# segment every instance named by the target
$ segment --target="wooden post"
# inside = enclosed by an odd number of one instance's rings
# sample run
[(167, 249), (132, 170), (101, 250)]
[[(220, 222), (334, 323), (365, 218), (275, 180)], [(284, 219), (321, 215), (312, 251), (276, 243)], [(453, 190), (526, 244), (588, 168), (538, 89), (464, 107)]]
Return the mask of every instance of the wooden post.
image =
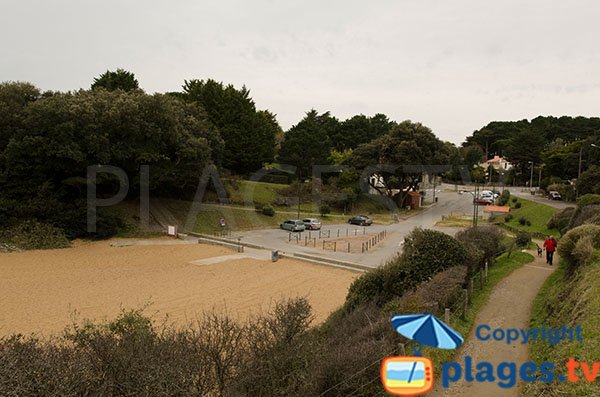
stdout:
[(338, 252), (337, 251), (336, 247), (337, 249), (337, 243), (338, 242), (334, 241), (334, 252)]
[(313, 246), (316, 247), (316, 238), (313, 238)]
[(463, 320), (466, 316), (467, 310), (468, 310), (469, 296), (468, 291), (467, 289), (463, 289), (464, 293), (463, 311), (462, 316)]
[(355, 237), (357, 234), (357, 229), (354, 229), (355, 233)]
[(350, 242), (348, 242), (347, 245), (347, 251), (349, 254), (350, 250)]
[(325, 248), (325, 240), (323, 240), (323, 251)]
[(346, 235), (347, 237), (349, 232), (347, 228), (346, 230)]
[(450, 310), (449, 308), (445, 308), (445, 318), (444, 316), (446, 324), (449, 324), (450, 320)]
[(321, 230), (319, 230), (319, 238), (321, 238)]
[(309, 233), (309, 239), (312, 239), (311, 232), (310, 230)]
[(488, 279), (488, 261), (486, 261), (485, 264), (485, 280), (487, 283)]
[(337, 234), (338, 239), (340, 235), (340, 231), (338, 228), (337, 233)]

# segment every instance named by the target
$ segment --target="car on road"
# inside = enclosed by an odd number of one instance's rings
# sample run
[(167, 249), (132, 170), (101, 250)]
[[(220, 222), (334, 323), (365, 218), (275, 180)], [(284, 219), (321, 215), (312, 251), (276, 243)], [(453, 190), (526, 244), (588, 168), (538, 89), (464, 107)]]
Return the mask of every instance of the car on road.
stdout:
[(280, 228), (284, 230), (287, 230), (293, 232), (300, 231), (300, 232), (305, 230), (307, 228), (302, 220), (287, 220), (280, 224)]
[(496, 192), (491, 190), (483, 190), (485, 191), (481, 191), (481, 196), (490, 196), (494, 199), (499, 197), (499, 193)]
[(320, 230), (321, 228), (321, 222), (319, 219), (313, 218), (307, 218), (302, 220), (306, 228), (306, 230)]
[(494, 200), (492, 197), (488, 196), (480, 196), (479, 198), (475, 198), (473, 202), (474, 204), (481, 205), (492, 205), (494, 204)]
[(561, 200), (562, 198), (559, 192), (555, 191), (550, 191), (548, 195), (548, 198), (552, 200)]
[(360, 215), (358, 216), (354, 216), (348, 220), (348, 223), (363, 226), (368, 226), (372, 225), (372, 221), (368, 216)]

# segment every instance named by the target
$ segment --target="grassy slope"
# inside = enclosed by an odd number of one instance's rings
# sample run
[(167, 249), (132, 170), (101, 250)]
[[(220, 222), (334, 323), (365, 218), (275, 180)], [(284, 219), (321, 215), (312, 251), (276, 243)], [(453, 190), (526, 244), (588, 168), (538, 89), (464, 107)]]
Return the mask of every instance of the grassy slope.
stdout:
[[(529, 232), (534, 232), (541, 233), (545, 235), (551, 234), (558, 235), (558, 231), (555, 229), (550, 229), (546, 226), (548, 221), (557, 210), (555, 208), (539, 203), (519, 198), (519, 202), (522, 204), (521, 208), (514, 208), (515, 203), (512, 203), (512, 197), (510, 202), (511, 208), (511, 214), (513, 217), (507, 224), (515, 228)], [(519, 220), (522, 216), (531, 222), (531, 226), (519, 224)], [(500, 222), (504, 222), (504, 217), (499, 217)]]
[[(488, 275), (488, 281), (482, 289), (477, 288), (477, 283), (476, 281), (472, 300), (472, 304), (468, 309), (464, 320), (457, 314), (451, 316), (450, 325), (464, 337), (468, 335), (473, 325), (476, 316), (479, 311), (487, 301), (492, 291), (498, 282), (515, 270), (521, 267), (525, 264), (533, 261), (534, 257), (528, 253), (518, 251), (512, 253), (509, 257), (506, 253), (501, 255), (493, 266), (489, 268)], [(442, 362), (451, 361), (456, 353), (454, 350), (447, 350), (428, 348), (423, 348), (423, 356), (429, 357), (435, 363), (437, 374), (441, 371), (440, 366)]]
[[(535, 363), (551, 362), (560, 367), (571, 357), (575, 357), (578, 361), (593, 362), (600, 362), (600, 294), (600, 260), (596, 259), (591, 264), (584, 267), (574, 279), (566, 280), (564, 275), (565, 267), (561, 264), (558, 270), (548, 278), (538, 295), (534, 303), (533, 314), (530, 327), (539, 327), (543, 325), (556, 327), (581, 325), (584, 343), (564, 341), (554, 346), (539, 341), (532, 344), (531, 349), (531, 358)], [(600, 382), (590, 383), (583, 381), (578, 383), (557, 383), (547, 384), (539, 382), (526, 385), (522, 395), (531, 396), (545, 395), (550, 396), (600, 396)], [(567, 373), (562, 367), (555, 372), (561, 374)], [(580, 371), (579, 376), (583, 377)]]

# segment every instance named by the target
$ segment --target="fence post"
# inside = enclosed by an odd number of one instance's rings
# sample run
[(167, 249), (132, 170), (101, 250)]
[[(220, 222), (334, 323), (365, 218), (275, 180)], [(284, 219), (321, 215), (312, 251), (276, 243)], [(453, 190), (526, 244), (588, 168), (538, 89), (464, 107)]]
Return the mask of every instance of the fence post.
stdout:
[(471, 299), (474, 289), (474, 278), (473, 276), (470, 280), (470, 284), (469, 285), (470, 289), (468, 291), (468, 303), (471, 303)]
[(348, 227), (346, 230), (346, 235), (347, 237), (349, 232), (348, 231)]
[(357, 234), (357, 229), (354, 229), (355, 233), (355, 237)]
[(450, 320), (450, 310), (449, 308), (445, 308), (445, 318), (444, 316), (446, 324), (449, 324)]
[(337, 249), (336, 245), (337, 247), (337, 243), (338, 242), (334, 241), (334, 252), (337, 252), (336, 247)]
[(462, 318), (464, 319), (466, 316), (467, 311), (468, 307), (469, 298), (469, 294), (467, 289), (463, 289), (464, 293), (464, 298), (463, 307)]
[(316, 238), (313, 238), (313, 246), (316, 247)]
[(321, 230), (319, 230), (319, 238), (321, 238)]
[(323, 240), (323, 251), (325, 248), (325, 240)]
[(291, 242), (291, 233), (289, 233), (288, 243), (289, 242)]
[(340, 231), (338, 228), (337, 233), (337, 234), (338, 239), (340, 235)]
[(486, 259), (485, 264), (485, 280), (487, 283), (488, 279), (488, 262)]
[(311, 232), (310, 230), (309, 233), (309, 239), (312, 239)]
[(363, 227), (363, 235), (366, 235), (366, 227)]
[(350, 250), (350, 242), (348, 242), (347, 245), (347, 251), (349, 254)]

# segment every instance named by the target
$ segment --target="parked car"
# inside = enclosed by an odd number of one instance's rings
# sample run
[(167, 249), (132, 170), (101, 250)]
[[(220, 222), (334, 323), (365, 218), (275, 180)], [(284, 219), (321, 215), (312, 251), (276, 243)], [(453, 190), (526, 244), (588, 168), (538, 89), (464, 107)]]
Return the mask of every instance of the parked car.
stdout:
[(368, 226), (372, 225), (372, 221), (368, 216), (360, 215), (358, 216), (354, 216), (348, 220), (348, 223), (363, 226)]
[(481, 205), (493, 205), (494, 203), (494, 199), (489, 196), (482, 196), (478, 198), (476, 198), (473, 200), (474, 204)]
[(302, 220), (306, 228), (306, 230), (320, 230), (321, 228), (321, 222), (319, 219), (313, 218), (307, 218)]
[(561, 200), (562, 198), (559, 192), (555, 191), (550, 191), (548, 195), (549, 199), (554, 200)]
[(483, 190), (485, 191), (481, 191), (480, 195), (483, 196), (490, 196), (495, 199), (499, 197), (499, 193), (496, 192), (491, 190)]
[(293, 232), (299, 231), (303, 231), (307, 228), (302, 220), (287, 220), (280, 224), (280, 228), (284, 230), (287, 230)]

